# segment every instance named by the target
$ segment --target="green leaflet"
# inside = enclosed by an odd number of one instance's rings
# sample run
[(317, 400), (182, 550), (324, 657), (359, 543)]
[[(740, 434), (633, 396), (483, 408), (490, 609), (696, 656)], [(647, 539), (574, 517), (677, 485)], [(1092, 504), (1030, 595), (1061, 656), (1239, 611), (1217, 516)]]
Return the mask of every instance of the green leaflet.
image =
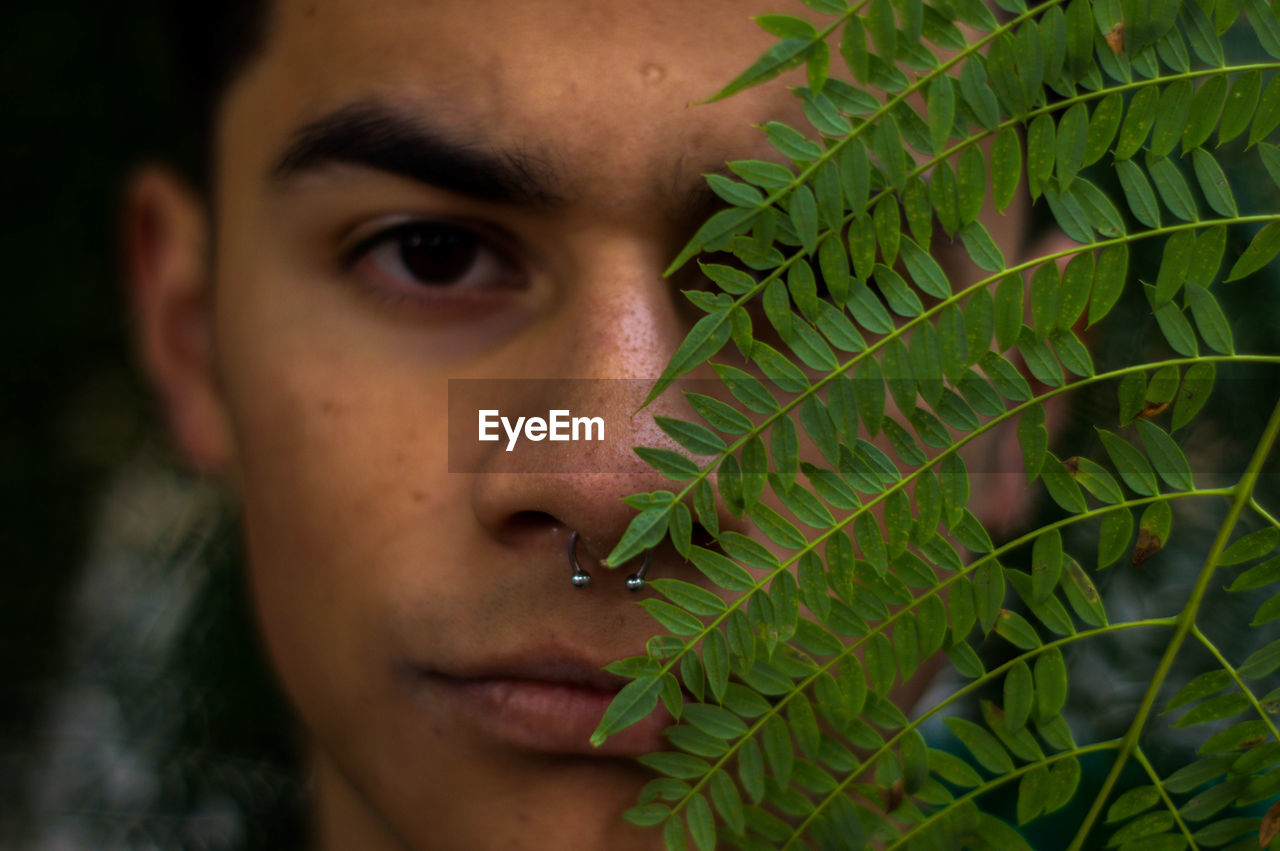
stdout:
[(1068, 109), (1062, 116), (1057, 127), (1056, 150), (1056, 172), (1059, 186), (1064, 189), (1068, 188), (1082, 167), (1086, 156), (1089, 127), (1089, 119), (1087, 105), (1078, 103)]
[[(1154, 314), (1158, 327), (1171, 347), (1180, 354), (1193, 357), (1199, 352), (1196, 338), (1189, 321), (1176, 303), (1169, 302), (1155, 308)], [(1148, 287), (1149, 291), (1153, 292), (1153, 288)]]
[(1183, 78), (1168, 84), (1161, 92), (1152, 129), (1148, 151), (1150, 158), (1161, 158), (1169, 154), (1185, 133), (1192, 106), (1192, 82)]
[(1267, 265), (1280, 251), (1280, 223), (1272, 222), (1263, 227), (1254, 237), (1245, 251), (1235, 263), (1227, 276), (1226, 281), (1234, 281), (1252, 274)]
[(944, 230), (949, 236), (955, 234), (960, 228), (959, 214), (956, 195), (956, 180), (953, 168), (947, 160), (936, 165), (929, 184), (929, 198), (938, 219)]
[(1041, 646), (1041, 642), (1033, 627), (1020, 615), (1007, 609), (1002, 609), (997, 617), (994, 629), (1000, 635), (1016, 647), (1026, 650), (1035, 649)]
[(928, 188), (923, 180), (918, 177), (911, 177), (903, 193), (902, 206), (912, 237), (919, 242), (930, 245), (932, 237), (933, 213), (928, 196)]
[(1126, 160), (1116, 163), (1116, 170), (1129, 207), (1134, 216), (1143, 224), (1153, 228), (1160, 226), (1160, 216), (1155, 194), (1147, 177), (1140, 167), (1131, 161)]
[(1032, 276), (1031, 285), (1031, 301), (1032, 321), (1031, 328), (1038, 338), (1043, 339), (1058, 323), (1062, 288), (1056, 263), (1049, 262), (1040, 265)]
[(1196, 242), (1195, 233), (1188, 231), (1180, 231), (1170, 236), (1165, 243), (1153, 297), (1153, 304), (1158, 306), (1168, 302), (1180, 289), (1185, 279), (1186, 271)]
[[(721, 400), (702, 394), (686, 391), (685, 396), (693, 408), (707, 423), (720, 432), (735, 434), (743, 434), (751, 429), (751, 421), (739, 411)], [(724, 449), (721, 439), (719, 449)], [(720, 440), (713, 435), (713, 440)]]
[(597, 729), (592, 733), (591, 740), (592, 744), (597, 746), (605, 741), (606, 737), (638, 721), (649, 714), (656, 706), (661, 685), (660, 677), (652, 676), (635, 679), (622, 688), (606, 710)]
[(810, 37), (787, 38), (773, 46), (756, 62), (733, 81), (710, 98), (711, 101), (724, 99), (738, 92), (763, 83), (779, 75), (784, 71), (797, 67), (805, 61), (804, 53), (810, 48), (812, 41)]
[(955, 118), (955, 96), (954, 87), (950, 77), (945, 75), (936, 79), (930, 84), (927, 97), (930, 138), (934, 150), (939, 151), (943, 150), (953, 130)]
[(982, 766), (994, 774), (1002, 774), (1013, 770), (1013, 764), (1007, 752), (989, 732), (976, 724), (959, 718), (947, 718), (946, 723), (952, 732), (962, 743)]
[(1056, 151), (1055, 135), (1056, 131), (1052, 118), (1047, 115), (1041, 115), (1034, 119), (1028, 128), (1027, 139), (1027, 171), (1031, 184), (1033, 197), (1039, 195), (1053, 174)]
[(1128, 160), (1137, 152), (1145, 141), (1156, 118), (1160, 93), (1155, 87), (1144, 87), (1135, 94), (1129, 105), (1119, 129), (1114, 152), (1116, 160)]
[(1251, 654), (1238, 669), (1240, 676), (1246, 679), (1256, 679), (1269, 676), (1280, 667), (1280, 639), (1273, 641)]
[(1270, 553), (1280, 541), (1280, 533), (1273, 527), (1261, 529), (1237, 539), (1224, 551), (1219, 560), (1220, 565), (1229, 565), (1238, 564)]
[(1103, 237), (1115, 237), (1124, 235), (1127, 231), (1124, 219), (1110, 196), (1089, 180), (1077, 177), (1066, 194), (1062, 198), (1062, 203), (1071, 209), (1073, 215), (1079, 216), (1091, 228), (1096, 229)]
[(1213, 363), (1198, 363), (1189, 367), (1180, 385), (1174, 406), (1171, 429), (1176, 430), (1190, 421), (1207, 401), (1212, 392), (1216, 371)]
[(1280, 579), (1280, 557), (1268, 560), (1249, 569), (1236, 578), (1228, 589), (1233, 592), (1249, 590), (1270, 584)]
[(997, 272), (1003, 270), (1006, 265), (1003, 255), (988, 231), (980, 222), (973, 221), (963, 227), (960, 231), (960, 236), (966, 250), (971, 258), (979, 268), (989, 272)]
[(995, 95), (987, 84), (987, 74), (982, 61), (971, 61), (965, 62), (960, 79), (960, 86), (962, 97), (972, 113), (985, 128), (994, 131), (998, 127), (1000, 111)]
[(1201, 287), (1207, 287), (1213, 284), (1222, 263), (1226, 242), (1226, 227), (1216, 226), (1203, 231), (1197, 238), (1186, 271), (1187, 281)]
[(1016, 342), (1022, 326), (1023, 316), (1023, 304), (1025, 284), (1019, 275), (1008, 275), (1001, 279), (996, 289), (994, 300), (994, 311), (995, 333), (1000, 350), (1006, 350)]
[(1156, 493), (1157, 487), (1155, 474), (1146, 458), (1127, 441), (1104, 429), (1096, 429), (1106, 451), (1122, 479), (1129, 488), (1142, 495), (1152, 495)]
[(713, 455), (725, 450), (727, 446), (720, 437), (708, 429), (698, 424), (666, 417), (655, 417), (655, 421), (663, 431), (673, 438), (682, 446), (695, 454), (706, 455)]
[(1126, 791), (1113, 802), (1107, 812), (1106, 821), (1110, 823), (1126, 820), (1153, 807), (1160, 799), (1159, 791), (1153, 786), (1139, 786)]
[(1085, 151), (1082, 165), (1087, 166), (1097, 162), (1107, 152), (1119, 129), (1123, 110), (1123, 97), (1117, 93), (1111, 93), (1099, 101), (1089, 119), (1088, 131), (1086, 136)]
[(1197, 219), (1197, 205), (1186, 180), (1179, 168), (1168, 157), (1148, 163), (1148, 171), (1164, 205), (1175, 216), (1184, 221), (1193, 221)]
[(1001, 211), (1005, 210), (1012, 201), (1022, 174), (1022, 147), (1016, 132), (1010, 127), (1006, 127), (998, 133), (992, 147), (991, 156), (992, 195), (996, 208)]
[(1255, 69), (1241, 74), (1233, 81), (1222, 112), (1221, 121), (1218, 126), (1218, 147), (1242, 133), (1253, 117), (1258, 103), (1261, 86), (1261, 73)]
[(1081, 253), (1071, 258), (1063, 274), (1062, 285), (1056, 327), (1063, 330), (1071, 329), (1083, 313), (1090, 296), (1094, 281), (1094, 261), (1092, 253)]
[(1016, 813), (1019, 826), (1025, 824), (1040, 815), (1045, 810), (1049, 781), (1049, 769), (1044, 766), (1037, 766), (1030, 771), (1023, 775), (1019, 783)]
[[(754, 214), (754, 210), (736, 207), (716, 214), (703, 225), (663, 274), (669, 276), (704, 249), (706, 245), (714, 244), (727, 235), (745, 231)], [(686, 343), (693, 337), (686, 337)]]
[(951, 288), (947, 278), (941, 267), (933, 257), (910, 238), (902, 237), (899, 246), (901, 259), (916, 286), (928, 294), (936, 298), (947, 298), (951, 293)]
[(1024, 661), (1018, 661), (1005, 675), (1003, 687), (1003, 705), (1006, 723), (1010, 731), (1015, 733), (1023, 729), (1030, 717), (1035, 699), (1035, 693), (1031, 669)]
[(1049, 451), (1039, 474), (1051, 498), (1060, 506), (1069, 512), (1076, 513), (1083, 511), (1087, 507), (1079, 486), (1066, 470), (1062, 462)]
[(1032, 594), (1036, 602), (1043, 602), (1056, 589), (1063, 564), (1063, 557), (1061, 536), (1057, 529), (1052, 529), (1037, 538), (1034, 544), (1032, 558)]
[(1082, 567), (1072, 558), (1068, 556), (1065, 560), (1066, 569), (1062, 576), (1062, 587), (1070, 605), (1080, 619), (1093, 626), (1101, 627), (1109, 624), (1106, 610), (1097, 588)]
[(1074, 458), (1064, 462), (1069, 472), (1077, 482), (1094, 496), (1103, 502), (1109, 504), (1117, 503), (1123, 500), (1123, 493), (1115, 480), (1107, 470), (1088, 458)]
[(1182, 134), (1181, 143), (1184, 153), (1203, 145), (1219, 122), (1228, 97), (1228, 81), (1226, 76), (1213, 76), (1204, 81), (1197, 90), (1189, 108), (1189, 119)]
[(1160, 476), (1172, 487), (1178, 489), (1189, 490), (1194, 487), (1190, 466), (1182, 451), (1169, 435), (1152, 422), (1144, 419), (1139, 421), (1136, 425), (1142, 444)]
[(1225, 174), (1213, 155), (1203, 149), (1198, 148), (1192, 151), (1194, 171), (1202, 193), (1211, 209), (1222, 216), (1229, 217), (1236, 216), (1238, 212), (1235, 200)]
[(975, 147), (969, 147), (961, 154), (956, 173), (956, 198), (959, 221), (963, 225), (976, 221), (983, 207), (987, 191), (987, 183), (985, 162), (980, 150)]
[(1273, 76), (1261, 94), (1251, 126), (1248, 139), (1251, 145), (1267, 138), (1280, 123), (1280, 80)]

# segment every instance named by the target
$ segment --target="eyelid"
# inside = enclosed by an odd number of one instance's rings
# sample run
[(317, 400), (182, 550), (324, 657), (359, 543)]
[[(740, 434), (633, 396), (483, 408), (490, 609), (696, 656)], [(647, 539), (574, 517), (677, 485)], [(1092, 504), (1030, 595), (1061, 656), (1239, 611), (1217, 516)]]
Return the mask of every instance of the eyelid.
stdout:
[[(338, 234), (333, 271), (343, 284), (387, 310), (416, 322), (433, 324), (478, 320), (509, 308), (513, 294), (528, 288), (529, 271), (516, 241), (509, 233), (486, 222), (463, 217), (434, 214), (394, 213), (365, 219)], [(477, 259), (457, 284), (446, 283), (436, 287), (421, 281), (401, 262), (398, 272), (381, 261), (378, 255), (395, 250), (411, 229), (437, 227), (465, 231), (477, 242)]]
[(453, 227), (473, 232), (489, 249), (494, 251), (506, 262), (513, 263), (519, 243), (509, 232), (486, 222), (468, 217), (427, 213), (394, 213), (363, 221), (345, 230), (338, 238), (338, 255), (342, 271), (348, 271), (374, 247), (392, 236), (400, 229), (415, 226), (430, 226)]

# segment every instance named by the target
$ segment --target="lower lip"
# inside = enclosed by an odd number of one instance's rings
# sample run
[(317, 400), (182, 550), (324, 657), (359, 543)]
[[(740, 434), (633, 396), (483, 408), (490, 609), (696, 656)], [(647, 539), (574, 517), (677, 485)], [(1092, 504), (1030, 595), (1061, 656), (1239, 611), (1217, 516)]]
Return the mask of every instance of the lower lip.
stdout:
[(666, 743), (660, 733), (671, 723), (671, 716), (661, 707), (639, 722), (610, 737), (598, 748), (591, 745), (589, 739), (616, 693), (576, 684), (518, 679), (484, 679), (464, 680), (428, 674), (426, 680), (431, 696), (442, 698), (456, 709), (462, 724), (479, 727), (490, 736), (518, 748), (540, 752), (608, 756), (634, 756), (663, 750)]

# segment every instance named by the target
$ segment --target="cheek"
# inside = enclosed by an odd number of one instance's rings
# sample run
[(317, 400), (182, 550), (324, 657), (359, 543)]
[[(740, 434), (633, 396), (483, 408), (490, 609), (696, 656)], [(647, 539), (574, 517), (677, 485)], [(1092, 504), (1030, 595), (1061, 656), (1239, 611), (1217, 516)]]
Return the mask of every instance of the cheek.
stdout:
[(448, 492), (445, 418), (429, 414), (444, 409), (446, 386), (352, 344), (320, 325), (274, 323), (276, 333), (257, 333), (248, 322), (228, 330), (222, 342), (227, 393), (237, 445), (237, 462), (252, 589), (261, 627), (275, 664), (300, 705), (307, 702), (305, 695), (338, 673), (374, 670), (389, 593), (432, 580), (420, 560), (424, 547), (457, 520), (448, 515), (449, 506), (466, 503)]
[(328, 565), (379, 561), (374, 550), (413, 514), (429, 514), (445, 495), (427, 485), (447, 480), (446, 420), (431, 413), (445, 409), (448, 382), (436, 376), (416, 353), (398, 351), (397, 337), (360, 320), (347, 295), (324, 281), (304, 280), (275, 257), (227, 257), (218, 306), (219, 363), (236, 443), (236, 463), (254, 566), (284, 576), (314, 576)]

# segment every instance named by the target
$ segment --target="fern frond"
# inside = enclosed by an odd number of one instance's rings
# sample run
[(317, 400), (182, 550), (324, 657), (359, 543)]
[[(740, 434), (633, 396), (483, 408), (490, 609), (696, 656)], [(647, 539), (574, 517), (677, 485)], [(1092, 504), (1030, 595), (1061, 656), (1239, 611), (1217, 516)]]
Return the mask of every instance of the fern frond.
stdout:
[[(607, 560), (614, 566), (667, 539), (706, 582), (659, 578), (644, 606), (662, 628), (643, 655), (609, 666), (630, 679), (592, 737), (598, 743), (664, 704), (678, 722), (666, 732), (673, 750), (640, 758), (657, 775), (627, 818), (662, 828), (668, 847), (919, 847), (1028, 847), (1019, 830), (985, 809), (1003, 789), (1020, 829), (1083, 798), (1071, 848), (1095, 841), (1104, 820), (1119, 847), (1213, 847), (1270, 829), (1243, 809), (1280, 795), (1279, 690), (1265, 685), (1280, 667), (1280, 643), (1263, 632), (1280, 617), (1280, 592), (1255, 608), (1253, 649), (1236, 664), (1204, 623), (1206, 596), (1225, 570), (1243, 566), (1228, 590), (1238, 597), (1280, 585), (1280, 521), (1266, 509), (1258, 484), (1280, 429), (1279, 354), (1241, 333), (1232, 288), (1253, 287), (1280, 251), (1280, 212), (1253, 210), (1238, 159), (1280, 188), (1280, 149), (1269, 142), (1280, 122), (1280, 17), (1261, 0), (1053, 0), (1034, 6), (1002, 0), (1003, 22), (979, 0), (805, 0), (824, 22), (776, 14), (757, 21), (780, 42), (712, 99), (730, 96), (805, 65), (807, 85), (794, 88), (811, 130), (769, 121), (761, 129), (780, 161), (736, 161), (708, 184), (729, 206), (709, 219), (671, 264), (669, 275), (703, 253), (730, 254), (737, 262), (699, 264), (714, 290), (689, 294), (704, 312), (653, 387), (646, 404), (708, 364), (719, 375), (720, 391), (684, 394), (694, 418), (659, 417), (656, 424), (689, 454), (642, 446), (638, 455), (680, 486), (628, 498), (638, 513)], [(1162, 650), (1119, 735), (1078, 746), (1071, 717), (1076, 658), (1121, 636), (1158, 636)], [(1261, 404), (1275, 407), (1244, 470), (1231, 481), (1205, 486), (1191, 423), (1211, 405), (1219, 374), (1249, 366), (1272, 371)], [(969, 506), (976, 481), (965, 460), (982, 436), (1017, 440), (1026, 482), (1053, 511), (1032, 529), (1002, 541)], [(1216, 532), (1176, 610), (1145, 617), (1119, 605), (1107, 585), (1122, 571), (1150, 571), (1167, 555), (1176, 517), (1217, 510)], [(983, 211), (1010, 210), (1023, 185), (1073, 244), (1038, 257), (1006, 257)], [(1090, 434), (1053, 436), (1045, 404), (1114, 386), (1114, 403)], [(910, 683), (944, 653), (950, 670), (945, 692), (909, 717), (894, 701), (894, 683)], [(1176, 764), (1142, 744), (1162, 727), (1196, 736), (1202, 756)], [(1097, 364), (1102, 334), (1150, 341), (1131, 362)], [(937, 261), (932, 246), (951, 240), (979, 272), (961, 277)], [(1112, 766), (1100, 784), (1085, 782), (1080, 756), (1109, 754)], [(940, 721), (963, 747), (963, 757), (939, 748)], [(1187, 682), (1180, 672), (1194, 653), (1212, 666)], [(752, 535), (722, 528), (720, 511), (740, 516)], [(1131, 764), (1151, 783), (1123, 790)]]

